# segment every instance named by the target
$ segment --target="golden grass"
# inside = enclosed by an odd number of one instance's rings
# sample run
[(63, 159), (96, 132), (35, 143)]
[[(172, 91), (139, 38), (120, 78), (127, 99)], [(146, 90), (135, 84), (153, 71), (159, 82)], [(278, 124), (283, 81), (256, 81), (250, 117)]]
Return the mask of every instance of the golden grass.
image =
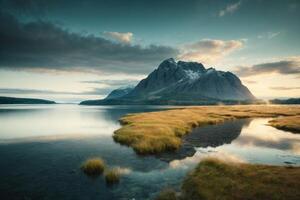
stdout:
[[(138, 154), (153, 154), (168, 151), (173, 151), (179, 148), (182, 142), (181, 137), (190, 132), (193, 127), (211, 124), (221, 123), (227, 120), (242, 118), (257, 117), (273, 117), (282, 116), (283, 120), (286, 116), (300, 116), (300, 106), (267, 105), (246, 105), (242, 106), (199, 106), (182, 108), (163, 111), (134, 114), (126, 115), (119, 120), (123, 126), (120, 129), (116, 130), (113, 137), (115, 141), (132, 147)], [(299, 123), (299, 117), (295, 120), (291, 121), (292, 124)]]
[(218, 199), (229, 200), (233, 199), (238, 200), (242, 200), (246, 199), (253, 200), (275, 199), (279, 200), (284, 199), (295, 200), (300, 198), (300, 167), (292, 167), (272, 166), (262, 165), (246, 164), (226, 163), (213, 159), (210, 159), (200, 162), (196, 169), (189, 174), (183, 182), (180, 200), (197, 199), (202, 199), (211, 200)]
[(81, 168), (84, 173), (90, 176), (97, 176), (102, 174), (105, 168), (105, 162), (100, 158), (92, 158), (87, 160), (82, 164)]
[(106, 183), (111, 184), (119, 183), (121, 174), (120, 173), (119, 169), (115, 168), (109, 170), (105, 173), (105, 177)]
[(298, 115), (296, 116), (282, 117), (274, 119), (274, 120), (269, 121), (269, 123), (270, 125), (279, 129), (285, 130), (297, 133), (300, 133), (300, 116)]

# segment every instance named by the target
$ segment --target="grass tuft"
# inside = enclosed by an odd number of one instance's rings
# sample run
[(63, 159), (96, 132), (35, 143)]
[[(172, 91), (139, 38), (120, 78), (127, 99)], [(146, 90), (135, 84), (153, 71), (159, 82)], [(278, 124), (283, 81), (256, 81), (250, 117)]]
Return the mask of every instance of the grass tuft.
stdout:
[(107, 184), (112, 184), (119, 183), (121, 174), (120, 173), (119, 169), (115, 168), (108, 170), (105, 174), (105, 179)]
[(87, 160), (82, 164), (81, 168), (84, 173), (89, 176), (96, 176), (100, 175), (104, 172), (105, 166), (105, 162), (100, 158), (92, 158)]

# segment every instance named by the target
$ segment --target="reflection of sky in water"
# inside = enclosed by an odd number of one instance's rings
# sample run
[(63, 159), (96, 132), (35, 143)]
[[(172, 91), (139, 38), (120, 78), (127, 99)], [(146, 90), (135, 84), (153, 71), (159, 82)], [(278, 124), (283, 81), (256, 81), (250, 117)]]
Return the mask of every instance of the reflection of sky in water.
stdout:
[[(175, 160), (170, 163), (170, 167), (186, 167), (190, 165), (194, 165), (207, 156), (217, 157), (224, 160), (230, 160), (255, 163), (268, 164), (283, 165), (287, 162), (297, 165), (300, 165), (300, 135), (284, 131), (279, 130), (273, 127), (266, 125), (270, 119), (264, 118), (257, 118), (259, 119), (245, 120), (244, 125), (241, 130), (239, 136), (228, 144), (228, 139), (222, 138), (222, 129), (218, 131), (218, 127), (223, 127), (226, 125), (219, 125), (207, 127), (208, 131), (206, 132), (198, 132), (200, 138), (204, 139), (205, 134), (212, 136), (213, 134), (216, 140), (221, 138), (224, 144), (216, 147), (210, 147), (216, 145), (201, 144), (196, 147), (196, 152), (194, 156), (179, 160)], [(228, 122), (230, 128), (230, 123), (237, 124), (236, 122)], [(234, 130), (231, 126), (231, 130), (237, 131), (236, 126)], [(196, 144), (198, 142), (192, 141)], [(225, 132), (229, 130), (224, 130)]]
[(11, 139), (37, 137), (41, 137), (48, 136), (43, 139), (52, 139), (54, 135), (59, 138), (64, 137), (99, 135), (106, 136), (111, 136), (114, 130), (118, 129), (120, 127), (118, 120), (120, 117), (128, 113), (137, 112), (141, 112), (164, 109), (168, 107), (156, 106), (133, 106), (129, 107), (123, 106), (89, 106), (67, 105), (61, 105), (0, 105), (0, 120), (1, 124), (0, 129), (0, 139)]
[[(282, 131), (265, 125), (269, 119), (246, 119), (231, 121), (221, 124), (210, 126), (205, 126), (195, 130), (185, 138), (184, 148), (175, 153), (156, 157), (150, 156), (139, 156), (130, 148), (115, 143), (111, 136), (114, 130), (120, 126), (117, 120), (125, 114), (130, 113), (163, 109), (167, 107), (145, 106), (88, 106), (66, 105), (34, 105), (21, 106), (16, 105), (12, 106), (0, 106), (0, 141), (11, 141), (11, 143), (0, 143), (0, 163), (1, 167), (0, 174), (0, 197), (11, 197), (10, 193), (17, 199), (26, 197), (34, 199), (39, 199), (46, 197), (50, 199), (131, 199), (141, 200), (152, 198), (161, 189), (169, 186), (178, 188), (186, 173), (191, 169), (202, 159), (208, 156), (214, 156), (224, 160), (283, 165), (286, 160), (300, 165), (299, 151), (300, 135)], [(121, 167), (124, 173), (119, 185), (112, 187), (106, 187), (103, 177), (93, 180), (85, 176), (79, 169), (80, 164), (86, 159), (94, 156), (101, 156), (109, 166)], [(50, 140), (55, 135), (56, 140)], [(14, 170), (10, 170), (13, 165)]]
[(41, 136), (76, 134), (107, 134), (111, 135), (112, 132), (119, 127), (119, 124), (115, 121), (108, 119), (105, 111), (98, 108), (88, 107), (82, 107), (71, 105), (62, 105), (50, 106), (46, 105), (38, 108), (30, 107), (30, 106), (17, 109), (6, 109), (1, 111), (0, 116), (1, 125), (0, 130), (0, 139), (19, 138)]

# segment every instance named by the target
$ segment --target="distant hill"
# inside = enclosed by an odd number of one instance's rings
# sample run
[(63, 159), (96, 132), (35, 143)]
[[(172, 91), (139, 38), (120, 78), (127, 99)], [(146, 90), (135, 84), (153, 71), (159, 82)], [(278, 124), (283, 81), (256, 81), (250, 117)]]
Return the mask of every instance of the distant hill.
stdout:
[(239, 78), (231, 72), (227, 72), (219, 71), (213, 68), (206, 69), (201, 63), (180, 61), (176, 62), (173, 58), (165, 60), (151, 73), (144, 79), (139, 82), (138, 85), (128, 92), (125, 92), (116, 98), (108, 98), (101, 100), (92, 100), (80, 102), (84, 105), (95, 105), (118, 104), (192, 104), (214, 104), (223, 103), (228, 104), (249, 103), (257, 100), (252, 94), (247, 87), (243, 85)]
[(24, 98), (8, 97), (0, 97), (0, 104), (55, 104), (55, 102), (53, 101), (46, 100), (40, 99), (28, 98)]
[(120, 98), (126, 95), (131, 92), (134, 88), (134, 86), (126, 86), (128, 87), (124, 87), (116, 89), (109, 93), (109, 95), (105, 98), (106, 100), (111, 99), (115, 99)]
[(300, 98), (290, 98), (288, 99), (275, 99), (269, 101), (273, 104), (300, 104)]

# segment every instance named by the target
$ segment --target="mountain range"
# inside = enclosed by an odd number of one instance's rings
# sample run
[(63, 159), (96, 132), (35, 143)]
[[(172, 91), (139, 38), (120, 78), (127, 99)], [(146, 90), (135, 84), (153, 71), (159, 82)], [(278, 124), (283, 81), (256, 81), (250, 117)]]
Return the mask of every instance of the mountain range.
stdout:
[(146, 78), (142, 80), (134, 87), (130, 87), (120, 88), (111, 92), (105, 99), (99, 100), (90, 100), (81, 102), (82, 105), (94, 105), (117, 104), (209, 104), (224, 103), (233, 104), (239, 102), (248, 102), (255, 101), (256, 99), (246, 86), (244, 86), (238, 77), (234, 74), (230, 72), (219, 71), (213, 68), (205, 68), (201, 63), (180, 61), (176, 62), (173, 58), (170, 58), (165, 60), (152, 72)]

